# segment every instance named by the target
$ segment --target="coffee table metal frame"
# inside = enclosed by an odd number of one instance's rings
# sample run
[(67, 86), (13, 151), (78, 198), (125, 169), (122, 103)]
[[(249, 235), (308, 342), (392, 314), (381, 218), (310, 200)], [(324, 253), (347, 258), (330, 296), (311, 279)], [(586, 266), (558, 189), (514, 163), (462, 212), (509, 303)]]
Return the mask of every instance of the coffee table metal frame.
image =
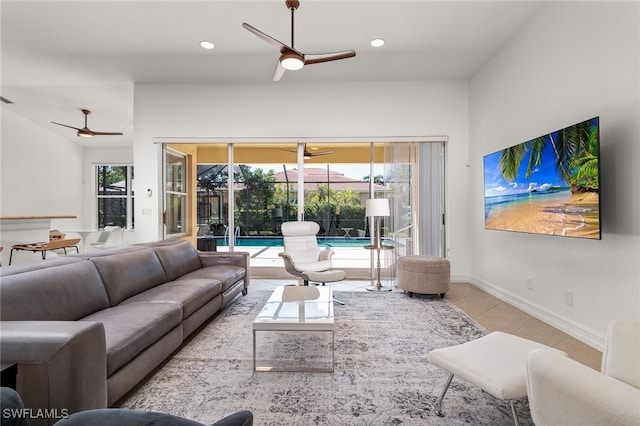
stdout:
[[(254, 371), (319, 372), (333, 372), (335, 360), (335, 327), (333, 311), (333, 296), (331, 287), (313, 286), (279, 286), (274, 291), (269, 299), (256, 318), (253, 323), (253, 363)], [(257, 365), (256, 352), (256, 335), (257, 331), (286, 332), (314, 332), (331, 333), (331, 367), (295, 367), (261, 366)]]

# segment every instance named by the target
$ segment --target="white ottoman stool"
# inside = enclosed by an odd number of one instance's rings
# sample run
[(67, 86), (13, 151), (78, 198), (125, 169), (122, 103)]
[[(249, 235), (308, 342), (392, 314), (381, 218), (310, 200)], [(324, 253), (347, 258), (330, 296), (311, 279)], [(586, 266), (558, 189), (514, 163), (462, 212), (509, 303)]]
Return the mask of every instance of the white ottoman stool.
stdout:
[(446, 370), (450, 373), (442, 393), (437, 402), (436, 414), (441, 417), (445, 417), (442, 411), (442, 401), (454, 376), (458, 376), (468, 382), (473, 384), (496, 398), (509, 401), (515, 425), (519, 425), (517, 413), (513, 401), (527, 396), (526, 381), (526, 357), (529, 352), (538, 348), (546, 348), (566, 355), (566, 353), (536, 342), (501, 332), (494, 332), (477, 339), (460, 345), (432, 350), (428, 355), (429, 362)]
[(418, 255), (412, 255), (410, 256), (403, 256), (398, 258), (397, 287), (408, 292), (409, 297), (412, 297), (414, 292), (426, 294), (439, 294), (441, 298), (449, 291), (450, 281), (450, 263), (448, 259), (434, 256)]

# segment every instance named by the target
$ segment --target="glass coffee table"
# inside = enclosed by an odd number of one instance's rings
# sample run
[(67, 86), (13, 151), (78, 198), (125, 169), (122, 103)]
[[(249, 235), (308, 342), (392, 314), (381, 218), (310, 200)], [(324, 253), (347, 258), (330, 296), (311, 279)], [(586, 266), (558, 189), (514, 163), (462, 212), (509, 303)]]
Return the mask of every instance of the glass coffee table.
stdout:
[[(319, 286), (298, 286), (293, 285), (277, 287), (253, 322), (253, 357), (254, 371), (295, 371), (334, 372), (334, 345), (335, 341), (334, 334), (335, 329), (333, 305), (333, 296), (331, 287)], [(256, 356), (256, 332), (295, 332), (304, 334), (318, 332), (331, 334), (331, 367), (293, 366), (289, 365), (281, 366), (258, 366)], [(287, 348), (275, 347), (276, 352)]]

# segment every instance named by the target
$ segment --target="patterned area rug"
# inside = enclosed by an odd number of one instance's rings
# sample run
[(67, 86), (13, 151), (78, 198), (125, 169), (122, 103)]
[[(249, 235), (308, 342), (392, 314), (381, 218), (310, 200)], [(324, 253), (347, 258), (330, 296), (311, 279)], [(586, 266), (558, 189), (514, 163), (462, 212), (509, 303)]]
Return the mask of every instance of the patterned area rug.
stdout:
[[(462, 343), (482, 336), (487, 333), (463, 312), (445, 300), (417, 295), (410, 299), (402, 293), (338, 292), (333, 295), (347, 305), (334, 305), (336, 329), (335, 336), (335, 369), (333, 373), (253, 372), (252, 323), (271, 293), (266, 291), (251, 292), (239, 298), (205, 327), (153, 376), (123, 403), (122, 407), (166, 412), (208, 424), (236, 410), (247, 409), (253, 412), (255, 425), (483, 425), (513, 425), (513, 419), (507, 402), (500, 401), (455, 377), (442, 405), (447, 417), (437, 417), (435, 411), (436, 401), (446, 381), (447, 373), (427, 361), (427, 354), (432, 349)], [(313, 340), (321, 333), (312, 333), (307, 340), (304, 336), (291, 337), (271, 336), (265, 341), (258, 341), (258, 347), (270, 347), (269, 339), (292, 339), (276, 344), (294, 359)], [(526, 398), (516, 403), (522, 425), (532, 425)], [(327, 345), (325, 355), (331, 354)]]

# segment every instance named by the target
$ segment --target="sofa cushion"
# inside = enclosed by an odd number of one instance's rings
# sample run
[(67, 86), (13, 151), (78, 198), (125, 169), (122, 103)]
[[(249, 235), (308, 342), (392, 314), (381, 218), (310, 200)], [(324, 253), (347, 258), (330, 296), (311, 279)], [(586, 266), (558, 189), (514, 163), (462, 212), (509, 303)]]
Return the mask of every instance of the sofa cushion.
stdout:
[(164, 268), (168, 281), (172, 281), (190, 272), (197, 270), (202, 267), (197, 251), (190, 242), (183, 240), (172, 244), (168, 243), (162, 245), (154, 246), (153, 248)]
[[(15, 273), (13, 267), (0, 268), (2, 275), (0, 282), (0, 319), (4, 321), (15, 321), (26, 320), (45, 321), (50, 320), (71, 321), (80, 319), (92, 313), (109, 307), (109, 300), (99, 274), (91, 262), (78, 259), (78, 261), (51, 262), (45, 261), (30, 267), (26, 265), (17, 270), (24, 273)], [(49, 267), (41, 268), (47, 262)]]
[(191, 280), (185, 280), (175, 281), (160, 285), (123, 301), (120, 305), (135, 303), (164, 302), (165, 303), (176, 303), (180, 305), (183, 311), (183, 318), (188, 317), (199, 308), (219, 294), (222, 290), (222, 282), (212, 279), (193, 279)]
[(216, 265), (218, 266), (204, 267), (188, 274), (182, 276), (176, 281), (196, 279), (214, 279), (220, 281), (222, 284), (222, 291), (225, 291), (239, 280), (243, 279), (246, 272), (243, 267), (232, 265)]
[(99, 311), (85, 317), (80, 321), (90, 321), (99, 322), (104, 324), (107, 356), (107, 375), (109, 376), (182, 322), (182, 310), (178, 304), (172, 303), (148, 303), (146, 304), (136, 304), (120, 305)]
[(162, 265), (152, 249), (143, 249), (133, 251), (118, 253), (108, 256), (95, 257), (90, 259), (96, 266), (101, 276), (108, 295), (111, 306), (118, 305), (121, 301), (167, 281)]

